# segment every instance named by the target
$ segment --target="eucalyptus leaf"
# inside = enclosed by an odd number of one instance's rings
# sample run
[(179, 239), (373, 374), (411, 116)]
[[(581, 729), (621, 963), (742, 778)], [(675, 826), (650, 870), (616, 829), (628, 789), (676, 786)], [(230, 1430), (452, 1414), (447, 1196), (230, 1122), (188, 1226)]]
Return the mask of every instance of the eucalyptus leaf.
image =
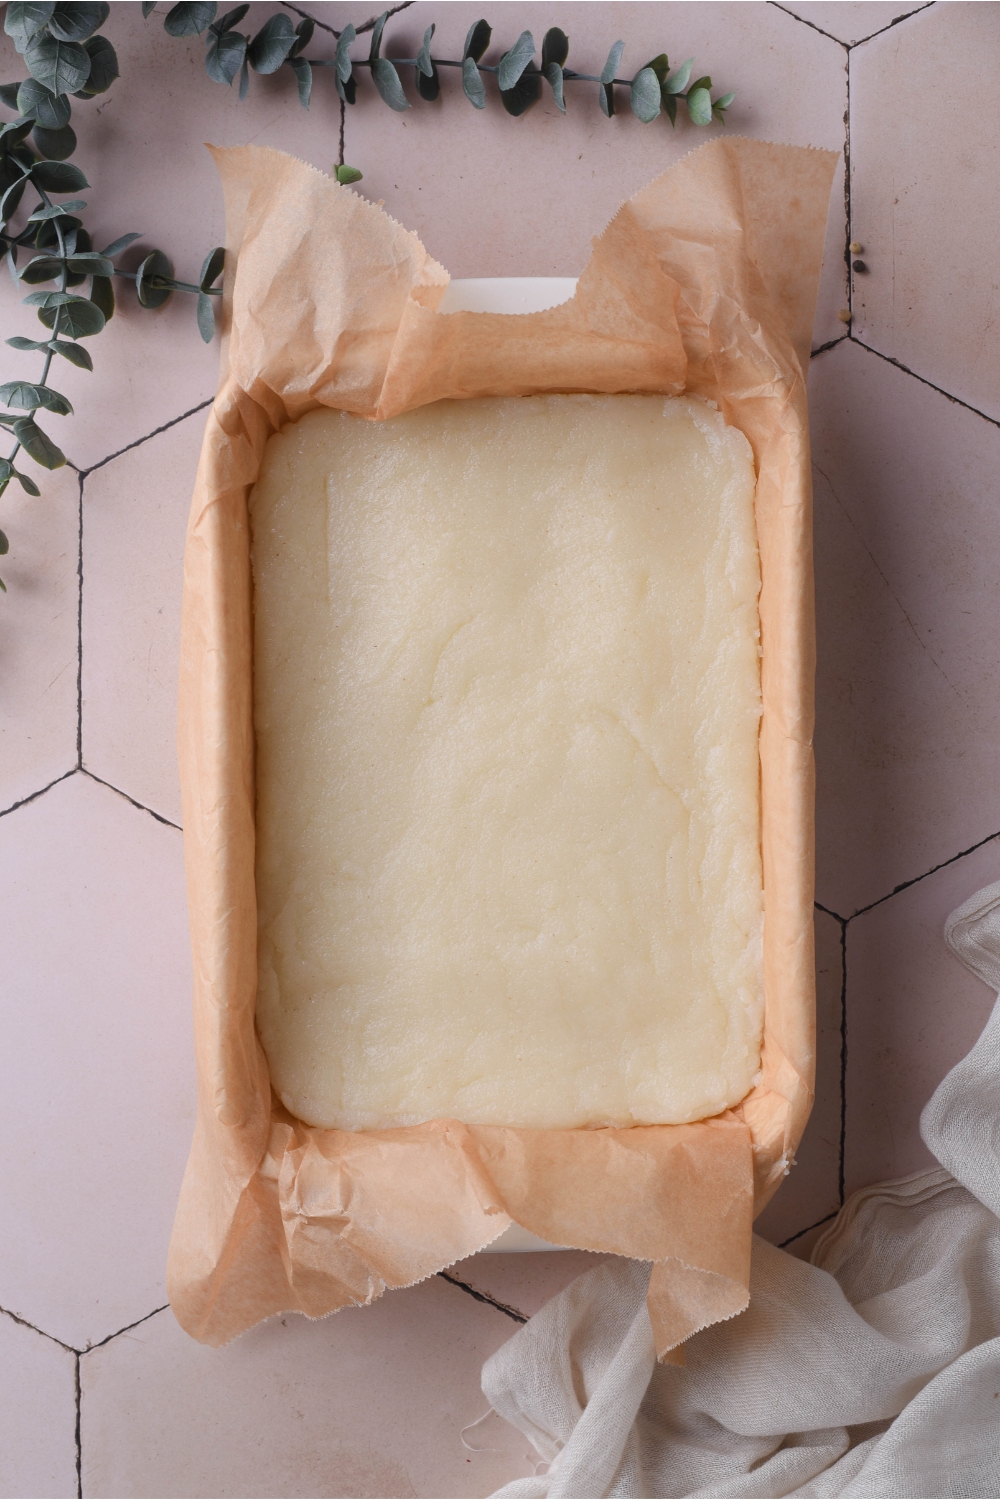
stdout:
[(270, 75), (280, 68), (296, 40), (295, 30), (289, 17), (283, 13), (276, 13), (266, 21), (247, 48), (246, 56), (251, 67), (261, 75)]
[(39, 125), (46, 129), (57, 130), (68, 123), (71, 113), (70, 101), (62, 95), (57, 96), (49, 88), (32, 77), (25, 80), (18, 89), (17, 107), (21, 115), (26, 117), (30, 116)]
[(87, 251), (69, 256), (67, 262), (70, 269), (83, 275), (95, 275), (109, 277), (114, 274), (114, 266), (111, 260), (96, 252)]
[(228, 30), (211, 38), (206, 51), (205, 64), (206, 72), (214, 81), (231, 85), (247, 56), (248, 40), (245, 35), (233, 30)]
[(599, 101), (602, 112), (608, 117), (614, 116), (615, 108), (613, 85), (609, 83), (600, 82), (599, 85)]
[(565, 33), (558, 27), (553, 27), (546, 32), (542, 46), (542, 71), (546, 72), (551, 63), (557, 63), (561, 69), (565, 64), (568, 53), (568, 39)]
[(4, 31), (13, 38), (17, 51), (23, 54), (32, 38), (47, 25), (56, 7), (54, 3), (8, 3), (6, 10)]
[(539, 99), (541, 91), (541, 74), (532, 69), (524, 72), (512, 88), (508, 90), (501, 90), (501, 100), (506, 111), (513, 116), (519, 116), (525, 112)]
[(302, 52), (311, 41), (315, 30), (315, 23), (312, 19), (307, 17), (299, 21), (295, 28), (296, 40), (288, 55), (289, 60), (299, 57)]
[(36, 424), (32, 418), (27, 417), (18, 420), (13, 425), (13, 432), (16, 439), (30, 456), (39, 464), (50, 470), (63, 466), (66, 461), (65, 456), (61, 451)]
[(20, 84), (16, 82), (0, 85), (0, 101), (7, 107), (13, 109), (17, 109), (17, 95)]
[(71, 126), (67, 125), (57, 130), (52, 130), (36, 127), (33, 133), (33, 139), (40, 153), (50, 160), (63, 161), (73, 154), (77, 145), (77, 137)]
[(336, 167), (335, 174), (337, 181), (342, 185), (349, 185), (361, 180), (364, 176), (359, 169), (345, 164), (341, 164)]
[(141, 7), (143, 18), (148, 19), (149, 15), (154, 11), (157, 0), (141, 0)]
[(218, 35), (235, 27), (242, 20), (249, 10), (249, 4), (241, 4), (214, 21), (208, 29)]
[(436, 100), (440, 92), (440, 79), (436, 65), (432, 63), (432, 71), (429, 77), (418, 69), (415, 76), (417, 91), (421, 98), (428, 101)]
[(30, 172), (31, 179), (39, 187), (49, 192), (62, 193), (82, 190), (90, 185), (81, 170), (71, 163), (56, 161), (42, 161), (35, 163)]
[(33, 293), (23, 299), (23, 305), (34, 306), (44, 309), (49, 309), (69, 304), (76, 301), (82, 300), (74, 295), (60, 291), (56, 292), (39, 292)]
[(342, 32), (337, 42), (336, 55), (336, 71), (338, 80), (342, 83), (346, 83), (350, 79), (352, 71), (352, 64), (349, 54), (349, 49), (356, 37), (355, 28), (349, 23)]
[(224, 247), (216, 247), (205, 257), (199, 279), (199, 289), (204, 292), (213, 285), (224, 268), (225, 252)]
[(552, 89), (554, 100), (558, 109), (565, 114), (566, 110), (564, 101), (563, 68), (558, 62), (552, 61), (545, 66), (543, 71)]
[[(59, 333), (65, 333), (72, 339), (94, 336), (103, 330), (107, 319), (99, 307), (89, 299), (67, 295), (65, 302), (40, 308), (38, 315), (44, 325)], [(56, 317), (59, 317), (59, 328), (55, 329)]]
[(205, 343), (211, 343), (215, 332), (215, 316), (212, 298), (200, 291), (197, 296), (196, 315), (197, 324), (202, 338)]
[(45, 385), (19, 381), (13, 381), (0, 385), (0, 399), (6, 407), (31, 411), (39, 409), (46, 409), (60, 415), (67, 415), (72, 413), (73, 408), (66, 397)]
[(189, 36), (203, 33), (214, 19), (218, 8), (217, 3), (194, 3), (194, 0), (185, 0), (174, 5), (164, 19), (164, 29), (175, 38)]
[(89, 55), (84, 46), (75, 42), (65, 42), (43, 33), (31, 40), (25, 52), (25, 62), (32, 77), (47, 87), (54, 94), (72, 93), (83, 88), (89, 76), (91, 65)]
[(717, 111), (723, 111), (731, 106), (736, 96), (735, 92), (731, 91), (723, 95), (715, 101), (713, 108)]
[(21, 143), (32, 131), (35, 124), (33, 118), (28, 117), (5, 123), (0, 129), (0, 149), (7, 150), (12, 146)]
[(7, 253), (5, 258), (8, 266), (8, 270), (12, 280), (13, 280), (16, 286), (19, 282), (16, 266), (16, 248), (12, 243), (8, 248)]
[(0, 223), (3, 223), (13, 215), (19, 204), (29, 179), (27, 175), (18, 181), (14, 182), (5, 190), (0, 198)]
[(694, 58), (687, 60), (664, 80), (663, 86), (668, 94), (681, 94), (687, 88), (693, 66)]
[[(10, 460), (4, 458), (0, 458), (0, 484), (5, 486), (12, 476), (14, 471)], [(5, 550), (0, 547), (0, 551)]]
[(91, 3), (87, 0), (76, 0), (76, 3), (57, 3), (48, 24), (48, 31), (59, 40), (70, 42), (83, 42), (101, 27), (110, 15), (110, 6), (105, 3)]
[(89, 371), (93, 371), (93, 363), (89, 352), (81, 345), (72, 342), (54, 339), (43, 346), (62, 356), (75, 366)]
[(242, 101), (247, 97), (249, 86), (249, 65), (245, 58), (239, 74), (238, 98)]
[(393, 64), (386, 59), (376, 58), (371, 65), (371, 73), (377, 89), (382, 98), (394, 111), (401, 112), (407, 110), (411, 107), (404, 93), (399, 75)]
[(642, 69), (632, 81), (630, 89), (630, 102), (633, 113), (642, 123), (649, 123), (656, 119), (660, 112), (661, 102), (660, 83), (652, 67), (647, 66)]
[(485, 20), (480, 20), (471, 27), (467, 35), (463, 53), (463, 61), (471, 57), (478, 64), (490, 44), (493, 30)]
[(428, 79), (432, 77), (434, 70), (430, 54), (430, 44), (435, 32), (435, 25), (431, 24), (425, 31), (422, 45), (418, 53), (416, 61), (417, 70)]
[(61, 218), (86, 207), (86, 200), (71, 200), (60, 205), (45, 206), (38, 209), (29, 216), (27, 223), (42, 222)]
[(106, 37), (99, 35), (87, 40), (84, 45), (90, 59), (90, 70), (86, 83), (74, 96), (81, 98), (91, 98), (106, 91), (119, 76), (119, 69), (117, 55), (113, 46)]
[(706, 126), (710, 124), (712, 119), (712, 109), (711, 98), (707, 88), (698, 88), (690, 91), (687, 96), (687, 107), (692, 123), (699, 126)]
[(600, 76), (600, 82), (604, 85), (610, 85), (615, 78), (624, 49), (625, 43), (619, 39), (611, 48), (605, 65)]
[(384, 11), (376, 20), (373, 28), (369, 52), (369, 61), (373, 62), (380, 57), (381, 38), (388, 16), (388, 11)]
[(664, 84), (669, 72), (669, 61), (666, 53), (662, 53), (651, 60), (645, 65), (653, 70), (660, 85)]
[(677, 96), (670, 94), (664, 92), (662, 96), (663, 108), (669, 119), (672, 127), (676, 125), (677, 107)]
[[(16, 478), (25, 492), (34, 497), (39, 497), (41, 492), (36, 483), (28, 476), (16, 470), (11, 469), (12, 477)], [(6, 551), (6, 547), (1, 550)]]
[(21, 336), (16, 336), (4, 340), (11, 347), (22, 352), (33, 351), (38, 352), (48, 350), (51, 341), (37, 341), (28, 339)]
[(290, 57), (286, 60), (296, 76), (299, 101), (303, 108), (309, 109), (313, 79), (313, 73), (311, 65), (306, 59), (299, 57)]
[[(103, 316), (106, 323), (114, 315), (115, 307), (114, 281), (108, 277), (94, 276), (91, 282), (91, 295), (90, 300)], [(68, 347), (77, 347), (73, 345)]]
[(112, 259), (133, 242), (141, 237), (140, 233), (134, 232), (121, 236), (112, 242), (100, 252), (102, 255)]
[(478, 109), (484, 109), (486, 104), (485, 86), (475, 61), (470, 55), (463, 60), (462, 71), (462, 79), (464, 92), (472, 104)]
[(35, 257), (21, 270), (20, 277), (22, 282), (33, 285), (56, 279), (61, 276), (65, 262), (57, 257), (44, 255)]
[(154, 285), (154, 280), (160, 278), (173, 279), (173, 268), (168, 258), (162, 251), (154, 250), (143, 261), (136, 272), (136, 288), (139, 301), (142, 306), (152, 309), (162, 306), (172, 294), (172, 288)]
[(497, 80), (501, 92), (511, 90), (532, 61), (535, 49), (532, 33), (524, 30), (514, 44), (502, 57), (498, 67)]

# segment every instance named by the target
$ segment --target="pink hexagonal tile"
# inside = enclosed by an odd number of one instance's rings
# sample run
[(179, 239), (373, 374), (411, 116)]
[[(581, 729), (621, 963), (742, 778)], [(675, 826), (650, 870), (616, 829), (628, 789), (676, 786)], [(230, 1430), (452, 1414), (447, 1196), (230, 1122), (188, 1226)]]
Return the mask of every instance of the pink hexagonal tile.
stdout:
[(180, 802), (175, 744), (178, 656), (185, 529), (206, 415), (201, 411), (116, 458), (85, 478), (83, 503), (82, 738), (83, 763), (89, 770), (175, 823), (180, 823)]
[(947, 915), (980, 888), (1000, 878), (1000, 838), (948, 865), (849, 923), (847, 939), (847, 1053), (846, 1192), (880, 1180), (900, 1176), (934, 1164), (919, 1136), (919, 1114), (940, 1080), (970, 1049), (983, 1027), (997, 998), (952, 955), (944, 943), (943, 928)]
[[(996, 249), (1000, 234), (1000, 119), (986, 103), (1000, 93), (1000, 6), (956, 3), (934, 6), (856, 49), (851, 64), (852, 231), (868, 271), (854, 277), (854, 334), (970, 405), (1000, 420), (1000, 359), (996, 356), (1000, 316), (1000, 284)], [(962, 77), (958, 92), (941, 87), (942, 78)]]
[(798, 3), (782, 3), (782, 8), (847, 45), (856, 44), (913, 15), (927, 6), (930, 0), (913, 0), (908, 4), (897, 4), (887, 0), (798, 0)]
[[(599, 110), (595, 84), (566, 84), (567, 115), (560, 116), (548, 93), (522, 118), (509, 118), (489, 82), (487, 109), (475, 111), (463, 97), (456, 70), (442, 70), (441, 98), (431, 105), (417, 99), (412, 110), (398, 115), (381, 104), (366, 79), (346, 120), (346, 159), (366, 173), (360, 189), (419, 236), (453, 276), (578, 275), (588, 259), (590, 239), (604, 228), (622, 201), (721, 128), (699, 129), (682, 120), (673, 131), (664, 117), (646, 125), (633, 118), (625, 94), (610, 121)], [(484, 59), (493, 63), (523, 28), (531, 30), (539, 47), (546, 27), (556, 23), (570, 36), (569, 66), (599, 74), (611, 45), (619, 37), (628, 43), (618, 76), (629, 76), (650, 57), (666, 49), (673, 65), (692, 55), (719, 88), (737, 90), (727, 127), (732, 133), (843, 150), (846, 100), (846, 57), (840, 46), (771, 6), (734, 4), (678, 5), (561, 3), (557, 14), (536, 3), (517, 1), (492, 14), (496, 42)], [(436, 23), (435, 55), (460, 58), (467, 29), (484, 12), (466, 0), (440, 8), (430, 0), (420, 0), (386, 25), (387, 56), (414, 56), (427, 24)], [(818, 345), (844, 332), (836, 313), (845, 303), (843, 180), (834, 187), (827, 259), (814, 333)], [(404, 86), (413, 94), (409, 71)]]
[(164, 1302), (163, 1269), (175, 1200), (189, 1145), (195, 1102), (190, 1028), (190, 968), (179, 835), (80, 772), (0, 821), (0, 845), (6, 934), (0, 1093), (5, 1149), (0, 1167), (0, 1190), (5, 1206), (4, 1254), (0, 1268), (0, 1304), (76, 1348), (103, 1338)]
[(461, 1432), (489, 1411), (479, 1385), (481, 1365), (516, 1329), (508, 1318), (434, 1277), (416, 1287), (387, 1294), (368, 1308), (350, 1308), (318, 1323), (293, 1314), (271, 1320), (219, 1351), (193, 1343), (166, 1312), (88, 1355), (81, 1362), (84, 1496), (478, 1496), (534, 1470), (528, 1440), (507, 1424), (491, 1423), (487, 1445), (473, 1435), (474, 1446), (464, 1445)]
[(994, 606), (997, 566), (996, 517), (1000, 488), (1000, 430), (850, 341), (813, 360), (810, 381), (816, 513), (816, 566), (819, 662), (817, 688), (818, 900), (832, 911), (848, 915), (1000, 829), (1000, 647)]
[(0, 573), (9, 590), (0, 601), (0, 810), (26, 798), (73, 768), (77, 762), (79, 480), (76, 472), (66, 467), (45, 476), (42, 498), (28, 497), (15, 481), (0, 499), (0, 525), (9, 539), (10, 553), (0, 560)]
[(33, 1330), (0, 1313), (0, 1495), (24, 1497), (68, 1497), (77, 1495), (75, 1427), (76, 1423), (75, 1362), (72, 1353)]
[(755, 1232), (776, 1245), (789, 1241), (837, 1210), (840, 1205), (841, 1082), (843, 987), (842, 925), (826, 913), (817, 912), (815, 923), (817, 983), (817, 1056), (816, 1097), (813, 1110), (796, 1154), (796, 1162), (785, 1182), (755, 1223)]

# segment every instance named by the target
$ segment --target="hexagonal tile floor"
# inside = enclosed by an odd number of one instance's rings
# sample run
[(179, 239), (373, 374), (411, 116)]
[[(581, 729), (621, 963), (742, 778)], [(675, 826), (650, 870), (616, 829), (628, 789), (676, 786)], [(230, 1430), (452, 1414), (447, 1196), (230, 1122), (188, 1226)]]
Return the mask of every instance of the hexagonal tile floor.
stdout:
[[(499, 1422), (467, 1432), (487, 1411), (477, 1380), (482, 1361), (551, 1295), (594, 1261), (584, 1253), (473, 1257), (425, 1284), (319, 1323), (278, 1317), (219, 1352), (188, 1341), (165, 1308), (162, 1263), (194, 1107), (187, 949), (174, 736), (177, 636), (185, 515), (219, 352), (198, 340), (189, 300), (177, 297), (158, 313), (125, 304), (95, 351), (98, 372), (68, 371), (70, 467), (45, 477), (41, 500), (7, 491), (0, 687), (0, 863), (6, 933), (2, 1017), (4, 1250), (0, 1259), (0, 1493), (7, 1495), (483, 1495), (536, 1466), (525, 1440)], [(512, 0), (497, 9), (498, 41), (557, 22), (570, 34), (574, 60), (598, 68), (617, 35), (635, 58), (670, 49), (737, 90), (731, 130), (843, 152), (816, 320), (810, 384), (816, 481), (819, 1071), (816, 1107), (791, 1175), (757, 1227), (800, 1255), (853, 1188), (924, 1164), (916, 1118), (937, 1081), (977, 1034), (991, 998), (945, 951), (940, 931), (948, 910), (1000, 872), (1000, 674), (995, 602), (1000, 488), (999, 195), (1000, 5), (953, 3), (559, 4)], [(448, 78), (438, 107), (395, 116), (364, 91), (345, 117), (322, 76), (307, 114), (282, 76), (256, 78), (245, 102), (205, 77), (200, 38), (174, 39), (132, 3), (115, 6), (109, 25), (123, 75), (99, 106), (74, 111), (100, 234), (140, 230), (135, 259), (161, 244), (188, 277), (222, 235), (222, 204), (204, 142), (277, 144), (328, 170), (342, 151), (365, 172), (364, 185), (456, 275), (574, 275), (618, 202), (698, 142), (693, 131), (605, 118), (580, 94), (561, 118), (548, 100), (519, 121), (492, 107), (471, 115)], [(442, 53), (459, 49), (478, 6), (419, 0), (396, 8), (389, 34), (410, 51), (433, 21)], [(300, 7), (336, 30), (366, 18), (340, 1)], [(10, 333), (34, 333), (34, 321), (5, 281)], [(24, 375), (23, 356), (2, 347), (3, 379)], [(4, 78), (20, 77), (20, 62), (4, 36)], [(334, 40), (321, 26), (312, 50), (329, 54)], [(253, 4), (248, 25), (259, 26), (274, 6)]]

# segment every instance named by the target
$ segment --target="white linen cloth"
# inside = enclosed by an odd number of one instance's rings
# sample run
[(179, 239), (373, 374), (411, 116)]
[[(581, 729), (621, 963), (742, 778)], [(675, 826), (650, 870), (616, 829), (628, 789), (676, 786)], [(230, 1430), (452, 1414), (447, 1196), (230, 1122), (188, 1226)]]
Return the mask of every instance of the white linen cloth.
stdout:
[[(994, 1497), (1000, 1495), (1000, 998), (985, 1029), (969, 1055), (947, 1075), (922, 1113), (921, 1133), (942, 1167), (853, 1194), (806, 1263), (754, 1237), (749, 1310), (688, 1340), (686, 1368), (657, 1365), (644, 1298), (649, 1265), (626, 1260), (602, 1262), (546, 1305), (484, 1365), (482, 1387), (493, 1408), (525, 1434), (549, 1464), (548, 1472), (512, 1482), (495, 1493), (506, 1497), (702, 1496)], [(1000, 882), (977, 893), (948, 919), (944, 936), (955, 953), (995, 990), (1000, 990)]]

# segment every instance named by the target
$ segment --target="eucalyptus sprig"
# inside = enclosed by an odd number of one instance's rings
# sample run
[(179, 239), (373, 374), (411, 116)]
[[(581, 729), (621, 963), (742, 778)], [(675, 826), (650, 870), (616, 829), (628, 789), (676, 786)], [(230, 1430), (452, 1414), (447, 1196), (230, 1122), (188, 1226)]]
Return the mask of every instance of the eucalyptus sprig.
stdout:
[[(178, 37), (205, 34), (207, 46), (205, 65), (210, 77), (229, 86), (239, 77), (239, 98), (247, 97), (250, 70), (267, 75), (287, 66), (296, 78), (301, 105), (309, 107), (315, 68), (332, 68), (340, 101), (353, 106), (357, 97), (357, 70), (367, 68), (380, 98), (399, 113), (411, 108), (398, 69), (413, 68), (417, 96), (431, 102), (440, 94), (439, 68), (460, 68), (464, 93), (474, 108), (485, 109), (487, 100), (484, 75), (494, 75), (504, 109), (514, 117), (523, 114), (541, 97), (543, 80), (548, 84), (559, 112), (566, 113), (565, 84), (595, 83), (602, 112), (609, 117), (616, 113), (616, 89), (628, 89), (630, 109), (641, 122), (650, 123), (662, 113), (675, 125), (680, 101), (685, 103), (690, 121), (699, 126), (725, 122), (725, 112), (736, 96), (732, 91), (712, 100), (712, 79), (706, 75), (692, 81), (693, 58), (673, 70), (664, 51), (627, 79), (616, 76), (626, 44), (616, 41), (599, 76), (566, 68), (570, 42), (560, 27), (549, 28), (543, 40), (539, 65), (535, 63), (536, 46), (531, 31), (524, 31), (495, 65), (481, 62), (491, 42), (493, 29), (482, 19), (469, 29), (461, 59), (444, 59), (430, 54), (436, 25), (427, 26), (417, 57), (384, 57), (380, 48), (389, 10), (373, 21), (367, 58), (351, 57), (349, 50), (360, 32), (349, 24), (339, 33), (327, 27), (337, 39), (335, 58), (307, 58), (302, 55), (312, 39), (316, 22), (305, 14), (296, 26), (282, 11), (271, 16), (253, 37), (236, 29), (250, 7), (243, 3), (216, 19), (218, 4), (184, 0), (168, 10), (163, 23), (167, 33)], [(152, 12), (156, 0), (142, 0), (144, 17)]]
[[(49, 471), (65, 464), (65, 455), (35, 418), (41, 410), (60, 417), (73, 413), (69, 399), (48, 383), (56, 355), (87, 371), (94, 369), (90, 354), (77, 340), (99, 334), (115, 311), (113, 277), (132, 281), (142, 307), (158, 308), (176, 288), (196, 294), (197, 324), (206, 341), (215, 333), (212, 298), (221, 294), (215, 283), (222, 271), (221, 248), (207, 256), (197, 285), (174, 280), (170, 260), (159, 250), (152, 251), (135, 271), (125, 271), (114, 262), (140, 235), (123, 234), (98, 253), (78, 213), (88, 206), (84, 198), (65, 198), (90, 186), (82, 170), (66, 159), (76, 150), (69, 95), (87, 100), (105, 92), (120, 74), (113, 44), (97, 33), (111, 12), (107, 3), (9, 3), (4, 25), (27, 66), (29, 78), (0, 86), (0, 101), (18, 116), (0, 124), (0, 256), (5, 257), (15, 283), (39, 286), (54, 282), (56, 290), (34, 291), (22, 300), (35, 308), (48, 336), (41, 339), (7, 338), (10, 348), (43, 355), (43, 367), (37, 380), (13, 380), (0, 385), (0, 428), (11, 432), (13, 448), (0, 462), (0, 496), (15, 478), (29, 495), (41, 493), (34, 480), (15, 466), (21, 451)], [(14, 222), (29, 186), (39, 198), (19, 226)], [(39, 252), (18, 270), (18, 253), (26, 248)], [(69, 291), (90, 278), (90, 297)], [(0, 556), (9, 551), (8, 537), (0, 530)]]

